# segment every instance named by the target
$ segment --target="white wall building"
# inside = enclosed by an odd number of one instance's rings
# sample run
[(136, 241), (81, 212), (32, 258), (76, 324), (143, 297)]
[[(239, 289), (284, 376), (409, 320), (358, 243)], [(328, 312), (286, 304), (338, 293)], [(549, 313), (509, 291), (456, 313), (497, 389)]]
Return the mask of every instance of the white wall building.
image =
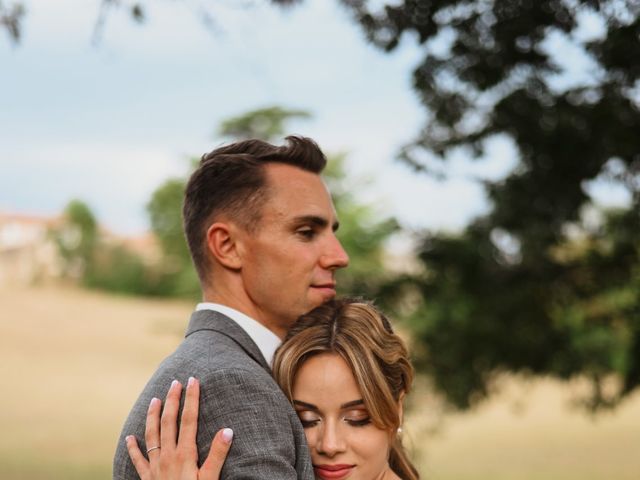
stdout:
[(0, 212), (0, 286), (7, 285), (25, 285), (58, 277), (61, 272), (61, 264), (56, 247), (48, 233), (50, 228), (59, 222), (59, 217), (46, 217)]

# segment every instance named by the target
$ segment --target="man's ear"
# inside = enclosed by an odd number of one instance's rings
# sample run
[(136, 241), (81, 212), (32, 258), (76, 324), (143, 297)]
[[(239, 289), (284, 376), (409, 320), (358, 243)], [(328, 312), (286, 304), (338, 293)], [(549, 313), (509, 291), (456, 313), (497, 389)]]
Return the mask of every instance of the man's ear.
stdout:
[(217, 262), (228, 268), (236, 270), (241, 268), (241, 258), (238, 251), (237, 238), (237, 230), (234, 226), (224, 222), (216, 222), (209, 227), (206, 234), (206, 243), (208, 251)]

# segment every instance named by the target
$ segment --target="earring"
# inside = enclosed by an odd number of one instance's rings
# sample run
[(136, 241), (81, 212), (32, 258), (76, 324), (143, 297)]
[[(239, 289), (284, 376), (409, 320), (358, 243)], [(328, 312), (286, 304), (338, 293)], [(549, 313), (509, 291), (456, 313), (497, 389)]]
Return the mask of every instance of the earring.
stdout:
[(402, 427), (398, 427), (397, 430), (397, 434), (400, 435), (403, 433), (403, 429)]

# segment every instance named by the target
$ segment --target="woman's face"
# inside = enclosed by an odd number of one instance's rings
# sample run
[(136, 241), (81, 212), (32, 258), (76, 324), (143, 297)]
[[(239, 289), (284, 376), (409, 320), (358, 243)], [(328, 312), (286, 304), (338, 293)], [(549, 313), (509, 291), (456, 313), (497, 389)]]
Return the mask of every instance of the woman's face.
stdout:
[(294, 406), (303, 425), (310, 451), (316, 477), (323, 480), (372, 480), (393, 477), (388, 462), (392, 434), (375, 426), (371, 420), (354, 377), (348, 365), (340, 356), (330, 353), (324, 353), (312, 357), (301, 366), (294, 381), (293, 390)]

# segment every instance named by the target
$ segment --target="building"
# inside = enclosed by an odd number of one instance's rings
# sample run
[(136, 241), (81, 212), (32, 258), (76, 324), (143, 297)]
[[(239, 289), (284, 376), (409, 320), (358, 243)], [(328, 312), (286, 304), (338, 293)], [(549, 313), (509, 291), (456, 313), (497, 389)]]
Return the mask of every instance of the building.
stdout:
[(59, 277), (61, 272), (61, 263), (56, 246), (49, 234), (50, 229), (60, 223), (60, 217), (49, 217), (0, 212), (0, 286), (7, 285), (26, 285)]

